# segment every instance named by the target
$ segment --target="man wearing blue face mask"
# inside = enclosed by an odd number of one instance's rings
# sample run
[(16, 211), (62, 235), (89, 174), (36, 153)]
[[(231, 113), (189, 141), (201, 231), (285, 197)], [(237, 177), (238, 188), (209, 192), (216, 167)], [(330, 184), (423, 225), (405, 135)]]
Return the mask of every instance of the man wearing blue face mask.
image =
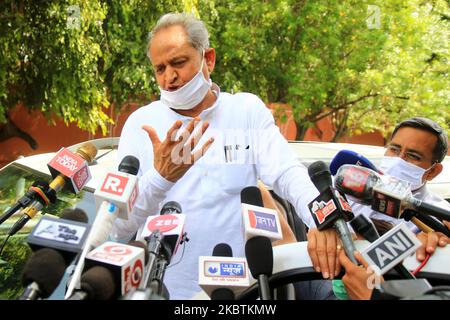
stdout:
[(127, 155), (133, 155), (140, 160), (139, 177), (140, 192), (133, 211), (126, 220), (116, 219), (111, 236), (116, 240), (125, 241), (137, 233), (138, 237), (148, 216), (158, 214), (162, 206), (169, 201), (179, 202), (186, 217), (184, 227), (190, 241), (172, 257), (172, 262), (166, 270), (164, 281), (170, 293), (171, 299), (189, 299), (200, 291), (198, 284), (198, 256), (210, 256), (217, 243), (228, 243), (232, 248), (233, 256), (244, 256), (244, 239), (240, 193), (247, 186), (256, 186), (258, 178), (274, 189), (277, 194), (291, 202), (307, 226), (315, 225), (307, 206), (319, 193), (310, 180), (306, 168), (300, 163), (275, 124), (271, 112), (257, 96), (249, 93), (232, 94), (220, 91), (219, 87), (211, 81), (210, 75), (214, 68), (216, 54), (214, 48), (209, 47), (208, 33), (203, 22), (189, 15), (170, 13), (160, 18), (150, 35), (147, 51), (161, 94), (160, 99), (135, 111), (127, 120), (121, 134), (118, 153), (118, 162)]

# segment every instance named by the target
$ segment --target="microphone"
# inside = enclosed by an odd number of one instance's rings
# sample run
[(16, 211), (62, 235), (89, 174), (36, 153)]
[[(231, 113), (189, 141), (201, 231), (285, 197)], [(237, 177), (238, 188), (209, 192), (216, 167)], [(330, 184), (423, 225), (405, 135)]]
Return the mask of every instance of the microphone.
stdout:
[(94, 266), (88, 270), (81, 276), (80, 285), (80, 290), (76, 290), (72, 296), (68, 300), (110, 300), (115, 296), (117, 288), (116, 287), (116, 280), (112, 272), (106, 268), (101, 266)]
[(331, 174), (334, 176), (342, 165), (349, 164), (357, 165), (363, 167), (373, 170), (373, 171), (381, 173), (370, 160), (361, 154), (355, 152), (350, 150), (340, 150), (334, 157), (331, 161), (329, 166)]
[(56, 202), (56, 193), (60, 191), (68, 181), (67, 188), (73, 193), (78, 193), (86, 184), (90, 180), (91, 176), (88, 166), (88, 162), (92, 162), (97, 153), (95, 146), (90, 143), (86, 143), (77, 149), (75, 154), (66, 148), (62, 148), (48, 164), (49, 169), (53, 179), (50, 183), (47, 189), (42, 189), (37, 186), (34, 190), (38, 195), (35, 200), (21, 211), (23, 215), (12, 227), (9, 232), (10, 237), (16, 233), (45, 206), (52, 202)]
[(139, 160), (133, 156), (124, 157), (119, 165), (119, 171), (107, 172), (99, 188), (97, 188), (94, 194), (98, 208), (96, 217), (93, 223), (79, 260), (69, 284), (66, 294), (66, 298), (72, 295), (73, 290), (78, 284), (84, 265), (84, 259), (89, 251), (107, 241), (115, 220), (117, 216), (126, 220), (134, 205), (138, 194), (138, 181), (135, 175), (139, 169)]
[(23, 286), (26, 287), (24, 293), (17, 299), (22, 300), (35, 300), (41, 298), (48, 298), (57, 287), (64, 274), (66, 266), (64, 259), (60, 253), (52, 249), (44, 248), (35, 252), (27, 262), (24, 268), (21, 281)]
[(346, 254), (353, 263), (359, 264), (354, 256), (355, 247), (349, 230), (346, 222), (354, 218), (351, 208), (343, 195), (332, 186), (332, 181), (330, 172), (326, 164), (322, 161), (317, 161), (308, 166), (308, 173), (312, 181), (320, 193), (313, 201), (308, 204), (309, 208), (318, 230), (322, 230), (327, 229), (333, 226), (341, 240)]
[[(444, 220), (450, 220), (450, 212), (444, 209), (424, 202), (418, 199), (413, 196), (410, 187), (410, 183), (387, 175), (380, 175), (369, 169), (352, 165), (343, 165), (338, 171), (336, 175), (335, 184), (337, 189), (358, 199), (362, 199), (363, 204), (371, 204), (371, 209), (395, 218), (400, 218), (404, 209), (411, 209), (421, 213), (431, 215)], [(425, 225), (414, 216), (410, 220), (424, 231), (428, 232), (433, 230)], [(447, 227), (442, 230), (447, 229), (446, 234), (450, 234)]]
[[(259, 295), (262, 300), (271, 300), (271, 295), (269, 286), (268, 277), (272, 275), (273, 263), (273, 255), (271, 241), (282, 239), (281, 225), (276, 210), (264, 208), (260, 189), (254, 186), (244, 188), (241, 192), (241, 201), (243, 209), (244, 227), (246, 242), (245, 248), (246, 256), (250, 270), (254, 278), (258, 280)], [(263, 256), (256, 257), (259, 253)]]
[(170, 262), (171, 258), (177, 251), (184, 238), (184, 227), (186, 215), (181, 213), (181, 206), (177, 203), (173, 201), (170, 201), (163, 206), (159, 215), (148, 216), (140, 237), (144, 238), (148, 241), (153, 237), (159, 237), (159, 242), (163, 242), (164, 249), (167, 260)]
[[(373, 242), (380, 238), (380, 237), (376, 229), (371, 220), (364, 215), (361, 214), (354, 218), (350, 223), (355, 232), (361, 235), (370, 242)], [(411, 274), (401, 263), (393, 267), (401, 277), (405, 279), (415, 279), (415, 275)]]
[(271, 296), (268, 278), (272, 275), (273, 269), (273, 252), (270, 240), (266, 237), (261, 236), (257, 236), (247, 240), (245, 247), (245, 252), (249, 267), (250, 270), (253, 277), (258, 280), (259, 297), (263, 300), (271, 300)]
[(199, 285), (212, 300), (232, 300), (250, 286), (249, 272), (246, 259), (244, 258), (233, 257), (231, 248), (228, 244), (220, 243), (215, 246), (213, 250), (213, 256), (199, 256)]
[(33, 251), (36, 251), (43, 248), (49, 248), (58, 251), (63, 257), (67, 267), (81, 251), (88, 235), (90, 227), (87, 223), (88, 219), (86, 213), (80, 209), (71, 209), (67, 208), (62, 211), (60, 218), (46, 217), (42, 217), (34, 228), (30, 233), (27, 240), (28, 244)]
[(178, 202), (174, 201), (170, 201), (166, 203), (165, 203), (160, 212), (161, 215), (168, 214), (181, 214), (182, 212), (181, 206)]
[[(148, 216), (140, 237), (145, 239), (147, 243), (147, 250), (150, 254), (149, 263), (146, 269), (144, 278), (139, 289), (143, 292), (148, 288), (152, 288), (152, 291), (161, 297), (163, 294), (163, 278), (167, 267), (170, 263), (172, 257), (176, 252), (181, 243), (188, 240), (184, 231), (185, 214), (181, 214), (182, 210), (180, 204), (174, 201), (169, 201), (161, 208), (160, 215)], [(130, 299), (134, 299), (132, 296)]]
[(104, 201), (114, 204), (118, 209), (118, 217), (126, 220), (133, 208), (139, 192), (138, 187), (138, 180), (137, 175), (140, 165), (139, 160), (133, 156), (129, 155), (124, 157), (118, 167), (118, 171), (107, 172), (100, 186), (94, 193), (97, 210)]
[[(29, 234), (27, 242), (34, 253), (28, 262), (29, 268), (26, 267), (23, 276), (25, 280), (24, 285), (29, 285), (23, 294), (19, 299), (28, 300), (34, 300), (40, 297), (47, 298), (58, 285), (64, 274), (64, 271), (80, 251), (87, 235), (89, 227), (86, 223), (88, 219), (86, 213), (80, 209), (73, 209), (65, 208), (61, 214), (61, 218), (57, 219), (50, 217), (43, 217)], [(36, 267), (39, 270), (31, 270)], [(50, 263), (50, 267), (45, 263)], [(39, 288), (44, 286), (44, 290)], [(62, 258), (62, 266), (60, 263)]]
[(44, 181), (39, 180), (34, 182), (27, 192), (10, 208), (0, 217), (0, 225), (5, 221), (17, 211), (22, 208), (29, 206), (33, 201), (41, 201), (45, 200), (39, 195), (43, 193), (49, 188), (49, 184)]
[(282, 234), (280, 221), (276, 210), (270, 209), (264, 207), (261, 192), (256, 186), (250, 186), (241, 190), (241, 199), (243, 216), (245, 240), (249, 239), (256, 236), (263, 236), (268, 238), (272, 241), (280, 240), (283, 236)]
[(384, 234), (384, 235), (373, 242), (361, 252), (362, 256), (378, 275), (382, 275), (400, 263), (406, 258), (416, 251), (417, 248), (421, 246), (421, 242), (407, 226), (404, 222), (396, 226)]
[[(99, 266), (107, 269), (112, 275), (117, 291), (115, 288), (112, 298), (117, 298), (122, 295), (126, 295), (131, 290), (138, 288), (143, 278), (145, 261), (145, 250), (141, 247), (119, 243), (111, 242), (108, 241), (88, 253), (85, 259), (86, 273), (92, 268)], [(80, 281), (80, 290), (82, 285)]]
[[(235, 300), (235, 296), (233, 291), (228, 288), (224, 287), (222, 288), (218, 288), (213, 290), (210, 296), (211, 300)], [(214, 247), (212, 255), (216, 257), (232, 257), (232, 251), (231, 247), (227, 244), (223, 243), (219, 243)]]

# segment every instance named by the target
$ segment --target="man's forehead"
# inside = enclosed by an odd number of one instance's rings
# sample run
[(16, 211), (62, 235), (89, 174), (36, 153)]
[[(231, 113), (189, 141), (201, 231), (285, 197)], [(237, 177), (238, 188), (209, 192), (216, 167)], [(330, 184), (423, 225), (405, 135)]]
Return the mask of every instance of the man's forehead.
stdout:
[(195, 50), (189, 42), (187, 34), (182, 26), (173, 26), (159, 30), (157, 33), (156, 33), (151, 41), (149, 50), (152, 60), (158, 60), (158, 58), (167, 58), (167, 56), (174, 56), (178, 54), (182, 54), (186, 51), (191, 49)]
[(432, 152), (434, 148), (437, 141), (437, 137), (432, 133), (421, 129), (409, 127), (404, 127), (399, 129), (393, 137), (392, 136), (391, 144), (394, 144), (423, 153), (427, 153)]

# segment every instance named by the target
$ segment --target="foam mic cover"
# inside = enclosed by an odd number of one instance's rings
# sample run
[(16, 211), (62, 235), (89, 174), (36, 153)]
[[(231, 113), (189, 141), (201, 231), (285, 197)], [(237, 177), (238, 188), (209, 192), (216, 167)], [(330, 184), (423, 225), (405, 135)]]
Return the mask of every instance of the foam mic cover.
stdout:
[(241, 195), (241, 203), (244, 203), (257, 206), (264, 207), (261, 193), (258, 187), (254, 186), (250, 186), (243, 189), (242, 188)]
[(370, 242), (373, 242), (377, 240), (380, 236), (372, 222), (367, 217), (362, 214), (361, 214), (357, 216), (350, 222), (350, 224), (355, 232), (361, 235), (367, 240)]
[(260, 236), (256, 236), (246, 241), (245, 248), (245, 252), (249, 268), (254, 278), (258, 278), (259, 275), (264, 275), (271, 276), (273, 271), (273, 253), (272, 246), (271, 242), (269, 238)]
[(57, 251), (52, 249), (45, 248), (37, 251), (33, 254), (26, 264), (23, 271), (21, 281), (23, 286), (25, 287), (34, 282), (38, 284), (41, 298), (45, 298), (49, 297), (59, 284), (64, 274), (66, 266), (63, 256)]
[(349, 150), (340, 150), (335, 156), (330, 163), (330, 171), (332, 175), (335, 175), (339, 168), (343, 165), (347, 164), (356, 165), (368, 168), (378, 172), (378, 170), (372, 162), (368, 159), (362, 155), (353, 151)]
[(228, 244), (224, 243), (219, 243), (214, 247), (212, 255), (214, 256), (223, 257), (232, 257), (232, 249)]
[(81, 291), (84, 291), (87, 295), (86, 300), (108, 300), (112, 298), (115, 294), (116, 290), (116, 285), (115, 280), (113, 275), (107, 268), (100, 266), (94, 266), (86, 271), (81, 278), (80, 287)]
[(65, 208), (61, 213), (60, 218), (84, 223), (88, 223), (88, 217), (84, 210), (77, 208)]
[(317, 161), (313, 163), (308, 167), (308, 174), (311, 180), (320, 193), (324, 192), (328, 187), (332, 185), (332, 180), (330, 172), (328, 166), (322, 161)]
[(165, 203), (160, 212), (161, 215), (168, 214), (180, 214), (182, 213), (182, 209), (180, 204), (178, 202), (174, 201), (170, 201), (166, 203)]
[(235, 300), (235, 296), (233, 292), (233, 291), (228, 288), (220, 288), (213, 290), (210, 297), (212, 301), (213, 300)]
[(127, 173), (133, 175), (137, 175), (137, 174), (139, 170), (140, 164), (139, 160), (136, 157), (129, 155), (124, 157), (119, 165), (118, 170), (121, 172)]

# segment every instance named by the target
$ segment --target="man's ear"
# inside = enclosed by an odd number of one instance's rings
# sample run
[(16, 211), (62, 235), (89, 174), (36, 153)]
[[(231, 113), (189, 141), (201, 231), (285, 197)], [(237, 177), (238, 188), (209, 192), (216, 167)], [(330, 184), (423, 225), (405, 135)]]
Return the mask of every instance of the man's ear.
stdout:
[(430, 170), (425, 174), (423, 179), (426, 181), (430, 181), (433, 179), (442, 172), (443, 168), (442, 164), (440, 163), (436, 163), (432, 168), (431, 170)]
[(209, 48), (205, 50), (205, 57), (206, 63), (208, 70), (209, 73), (212, 73), (213, 69), (214, 70), (216, 59), (215, 49), (213, 48)]

